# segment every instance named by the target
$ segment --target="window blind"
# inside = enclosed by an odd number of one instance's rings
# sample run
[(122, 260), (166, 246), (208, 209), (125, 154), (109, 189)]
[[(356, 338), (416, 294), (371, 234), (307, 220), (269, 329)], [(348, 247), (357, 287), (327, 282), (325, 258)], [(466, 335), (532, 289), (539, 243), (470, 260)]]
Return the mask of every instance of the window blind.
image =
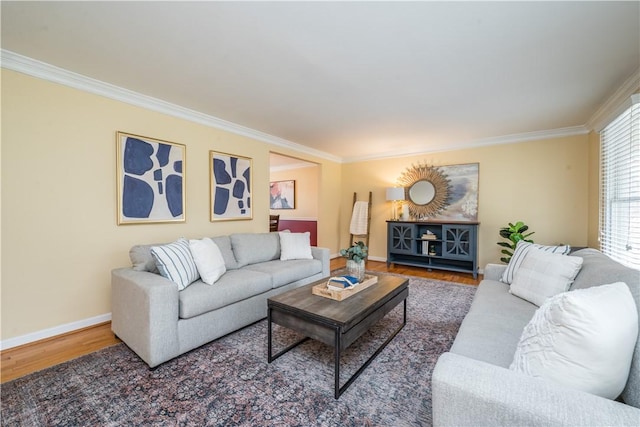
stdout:
[(600, 245), (602, 252), (626, 266), (640, 270), (640, 94), (632, 95), (632, 105), (605, 128), (601, 133), (601, 172)]

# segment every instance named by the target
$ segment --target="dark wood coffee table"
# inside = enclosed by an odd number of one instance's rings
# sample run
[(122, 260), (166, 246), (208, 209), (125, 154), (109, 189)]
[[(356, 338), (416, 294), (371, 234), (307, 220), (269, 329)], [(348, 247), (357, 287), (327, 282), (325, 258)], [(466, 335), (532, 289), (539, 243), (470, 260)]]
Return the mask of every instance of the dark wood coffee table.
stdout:
[[(268, 299), (268, 364), (300, 344), (311, 338), (334, 347), (335, 371), (334, 398), (337, 399), (399, 332), (406, 323), (406, 299), (408, 295), (408, 279), (389, 275), (379, 275), (378, 283), (342, 301), (338, 301), (312, 294), (312, 287), (327, 280), (323, 279), (319, 281), (284, 293)], [(340, 358), (343, 350), (347, 348), (379, 320), (400, 303), (404, 302), (402, 323), (393, 333), (375, 352), (349, 379), (341, 388), (340, 384)], [(305, 338), (272, 355), (272, 326), (273, 322), (303, 334)]]

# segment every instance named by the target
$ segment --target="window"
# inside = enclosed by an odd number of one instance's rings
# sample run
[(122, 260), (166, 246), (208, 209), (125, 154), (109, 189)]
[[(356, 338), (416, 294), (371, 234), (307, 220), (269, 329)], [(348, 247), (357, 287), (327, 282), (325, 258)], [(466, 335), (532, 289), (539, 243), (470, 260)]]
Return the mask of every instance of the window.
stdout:
[(601, 132), (601, 196), (600, 219), (600, 245), (603, 252), (623, 264), (636, 269), (640, 269), (640, 94), (632, 95), (632, 105)]

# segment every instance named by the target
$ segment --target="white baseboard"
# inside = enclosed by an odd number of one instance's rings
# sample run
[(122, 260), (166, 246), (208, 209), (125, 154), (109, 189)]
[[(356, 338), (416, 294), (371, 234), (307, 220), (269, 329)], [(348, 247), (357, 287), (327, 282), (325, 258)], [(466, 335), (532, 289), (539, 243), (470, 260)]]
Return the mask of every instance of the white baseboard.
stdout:
[(87, 327), (106, 322), (111, 320), (111, 313), (107, 313), (102, 315), (65, 324), (39, 331), (16, 337), (0, 341), (0, 351), (34, 342), (70, 332)]

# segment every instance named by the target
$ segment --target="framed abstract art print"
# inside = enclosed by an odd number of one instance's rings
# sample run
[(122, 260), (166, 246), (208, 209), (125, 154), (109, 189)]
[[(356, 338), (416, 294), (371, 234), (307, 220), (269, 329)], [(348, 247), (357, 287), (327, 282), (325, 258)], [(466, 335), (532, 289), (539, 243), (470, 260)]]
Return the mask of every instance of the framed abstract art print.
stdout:
[(214, 151), (210, 151), (210, 217), (211, 221), (230, 220), (247, 220), (252, 219), (252, 186), (252, 158)]
[(166, 141), (117, 131), (116, 135), (117, 157), (117, 225), (147, 223), (184, 222), (186, 218), (185, 213), (185, 169), (186, 147), (181, 144)]
[(295, 180), (286, 180), (284, 181), (276, 181), (270, 182), (270, 209), (295, 209)]

